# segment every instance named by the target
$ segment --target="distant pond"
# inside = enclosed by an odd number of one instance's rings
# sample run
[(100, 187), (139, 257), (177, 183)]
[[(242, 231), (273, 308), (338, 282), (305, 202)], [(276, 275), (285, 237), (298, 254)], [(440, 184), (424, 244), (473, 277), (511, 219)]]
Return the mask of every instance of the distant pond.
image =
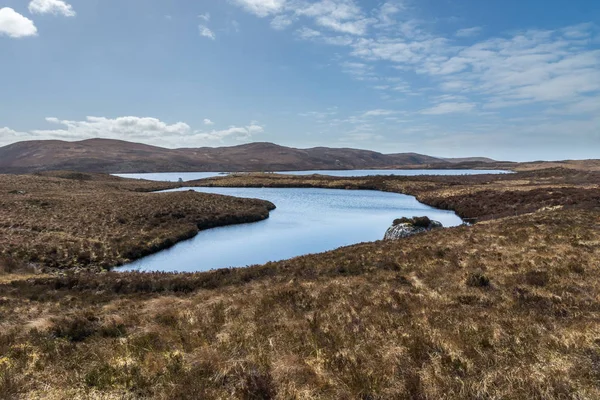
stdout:
[[(202, 231), (194, 238), (178, 244), (171, 248), (146, 257), (119, 268), (118, 271), (171, 271), (188, 272), (230, 267), (241, 267), (291, 258), (297, 256), (331, 250), (343, 246), (382, 239), (386, 230), (395, 218), (427, 215), (431, 219), (440, 221), (446, 227), (461, 225), (462, 221), (454, 212), (439, 210), (420, 203), (412, 196), (375, 191), (302, 188), (294, 189), (268, 188), (192, 188), (199, 192), (269, 200), (278, 207), (271, 212), (269, 219), (254, 223), (221, 227)], [(190, 190), (191, 188), (182, 188), (176, 190)]]
[[(510, 171), (500, 170), (465, 170), (443, 169), (441, 170), (322, 170), (300, 171), (288, 171), (276, 172), (281, 174), (296, 175), (305, 175), (318, 174), (343, 177), (357, 177), (386, 175), (405, 176), (434, 175), (467, 175), (490, 174), (498, 174), (511, 173)], [(166, 173), (143, 173), (121, 174), (113, 174), (117, 176), (128, 178), (152, 180), (153, 181), (164, 181), (177, 182), (180, 178), (184, 181), (189, 181), (227, 175), (227, 173), (219, 172), (187, 172), (173, 173), (170, 172)]]

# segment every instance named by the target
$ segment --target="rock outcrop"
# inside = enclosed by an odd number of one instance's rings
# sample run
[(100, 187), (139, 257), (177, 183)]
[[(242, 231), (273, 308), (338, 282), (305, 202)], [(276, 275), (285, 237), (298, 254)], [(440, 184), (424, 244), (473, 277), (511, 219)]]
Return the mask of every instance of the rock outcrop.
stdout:
[(443, 227), (443, 226), (440, 222), (431, 220), (426, 216), (424, 217), (402, 218), (394, 220), (393, 225), (385, 232), (384, 240), (391, 240), (398, 239), (414, 235), (420, 233)]

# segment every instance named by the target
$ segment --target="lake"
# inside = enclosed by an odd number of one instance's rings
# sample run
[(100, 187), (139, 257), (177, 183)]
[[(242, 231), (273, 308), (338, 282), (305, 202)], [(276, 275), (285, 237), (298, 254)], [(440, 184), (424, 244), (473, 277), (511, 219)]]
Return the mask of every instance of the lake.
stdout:
[[(460, 225), (462, 221), (454, 212), (439, 210), (420, 203), (412, 196), (375, 191), (322, 189), (238, 188), (192, 188), (198, 192), (222, 194), (231, 196), (264, 199), (274, 203), (278, 209), (271, 211), (269, 219), (254, 223), (221, 227), (202, 231), (195, 238), (177, 244), (171, 248), (141, 259), (118, 269), (120, 271), (171, 271), (188, 272), (230, 267), (240, 267), (280, 260), (311, 253), (316, 253), (362, 242), (380, 240), (395, 218), (426, 215), (448, 227)], [(189, 187), (176, 190), (190, 190)]]
[[(498, 174), (511, 173), (510, 171), (500, 170), (455, 170), (451, 169), (435, 170), (425, 170), (421, 169), (419, 170), (322, 170), (300, 171), (284, 171), (275, 173), (291, 175), (305, 175), (318, 174), (343, 177), (359, 177), (379, 175), (411, 176), (428, 175), (466, 175), (489, 174)], [(152, 180), (153, 181), (164, 181), (177, 182), (180, 178), (184, 181), (189, 181), (226, 175), (226, 173), (218, 172), (188, 172), (170, 173), (143, 173), (121, 174), (113, 174), (116, 176), (127, 178)]]

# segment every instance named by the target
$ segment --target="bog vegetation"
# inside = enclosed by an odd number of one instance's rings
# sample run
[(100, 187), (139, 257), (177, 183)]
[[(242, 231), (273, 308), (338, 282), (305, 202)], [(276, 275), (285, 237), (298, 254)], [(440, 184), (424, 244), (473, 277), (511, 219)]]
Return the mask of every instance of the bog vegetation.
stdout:
[[(476, 225), (437, 230), (400, 240), (360, 244), (325, 253), (241, 269), (226, 269), (197, 274), (88, 272), (35, 275), (19, 257), (3, 262), (4, 273), (0, 279), (0, 398), (198, 399), (203, 398), (280, 399), (466, 399), (497, 398), (520, 399), (594, 399), (600, 397), (600, 209), (598, 176), (591, 172), (552, 170), (503, 176), (461, 177), (332, 179), (320, 177), (291, 178), (257, 175), (210, 180), (211, 185), (299, 185), (347, 188), (369, 188), (414, 194), (430, 204), (434, 202), (478, 219)], [(115, 181), (113, 189), (94, 188), (100, 192), (116, 190), (134, 194), (131, 181)], [(61, 177), (48, 180), (66, 185)]]
[(269, 202), (198, 193), (192, 191), (163, 193), (147, 193), (153, 190), (173, 188), (174, 184), (119, 179), (107, 175), (64, 172), (30, 176), (0, 175), (0, 254), (6, 259), (14, 259), (26, 263), (33, 263), (46, 270), (83, 268), (97, 270), (110, 268), (171, 246), (177, 242), (195, 236), (199, 230), (221, 225), (257, 221), (268, 217), (269, 212), (274, 206)]

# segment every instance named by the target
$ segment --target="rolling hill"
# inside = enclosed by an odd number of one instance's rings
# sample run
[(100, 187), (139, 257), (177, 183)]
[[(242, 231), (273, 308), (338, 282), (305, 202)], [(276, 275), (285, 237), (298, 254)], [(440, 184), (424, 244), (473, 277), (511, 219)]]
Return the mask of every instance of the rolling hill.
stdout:
[(91, 139), (75, 142), (57, 141), (53, 140), (19, 142), (0, 148), (0, 173), (26, 173), (53, 170), (71, 170), (85, 172), (123, 173), (150, 172), (221, 171), (227, 172), (242, 171), (310, 170), (317, 169), (362, 169), (403, 167), (450, 166), (454, 165), (451, 160), (437, 158), (415, 153), (384, 154), (372, 151), (346, 148), (335, 148), (319, 147), (307, 149), (298, 149), (260, 142), (228, 147), (210, 148), (212, 147), (169, 149), (142, 144), (110, 139)]

